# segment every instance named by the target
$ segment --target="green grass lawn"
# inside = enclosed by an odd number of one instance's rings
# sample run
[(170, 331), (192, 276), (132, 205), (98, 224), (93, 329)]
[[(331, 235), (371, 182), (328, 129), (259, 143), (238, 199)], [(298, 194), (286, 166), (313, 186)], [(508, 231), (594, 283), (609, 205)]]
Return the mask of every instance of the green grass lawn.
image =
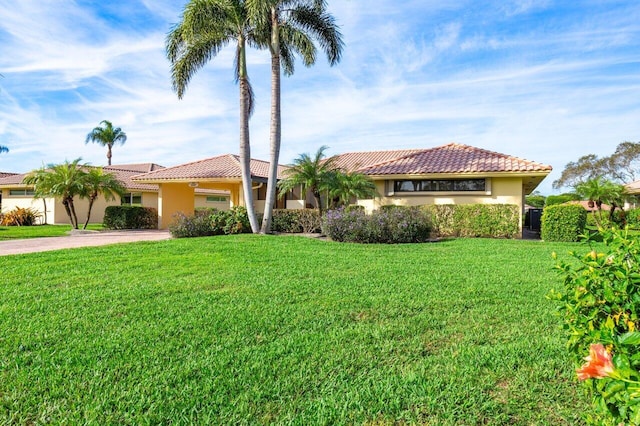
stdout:
[(560, 279), (553, 270), (552, 250), (564, 255), (579, 245), (511, 240), (460, 239), (429, 244), (383, 246), (342, 244), (302, 238), (243, 235), (140, 243), (3, 257), (0, 291), (0, 424), (281, 424), (578, 425), (586, 405), (566, 350), (553, 303), (544, 298), (551, 288), (560, 289)]
[[(0, 226), (0, 241), (7, 240), (33, 238), (45, 237), (64, 236), (73, 228), (69, 225), (38, 225), (36, 226)], [(87, 228), (89, 230), (100, 230), (104, 228), (101, 224), (89, 224)]]

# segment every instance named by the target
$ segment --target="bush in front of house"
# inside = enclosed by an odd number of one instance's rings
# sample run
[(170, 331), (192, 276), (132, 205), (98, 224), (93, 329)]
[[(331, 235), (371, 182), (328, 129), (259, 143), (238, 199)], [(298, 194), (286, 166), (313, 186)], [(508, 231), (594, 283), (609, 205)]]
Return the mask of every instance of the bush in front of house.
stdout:
[(428, 205), (422, 207), (429, 215), (433, 234), (442, 237), (478, 237), (501, 238), (514, 238), (519, 236), (519, 222), (520, 218), (518, 206), (509, 204), (463, 204), (459, 205), (448, 204), (444, 205)]
[(41, 216), (40, 213), (32, 208), (27, 208), (15, 207), (14, 209), (4, 214), (0, 214), (0, 225), (5, 226), (30, 226), (35, 225), (37, 219)]
[(176, 238), (183, 238), (246, 233), (251, 233), (251, 227), (245, 207), (235, 207), (229, 210), (218, 210), (214, 209), (200, 210), (196, 211), (193, 215), (186, 215), (180, 212), (174, 216), (173, 221), (169, 227), (170, 234)]
[(188, 216), (181, 212), (180, 212), (173, 216), (173, 220), (169, 226), (169, 231), (174, 238), (186, 238), (208, 236), (215, 235), (210, 216), (196, 213), (196, 214)]
[(158, 216), (157, 209), (148, 207), (136, 206), (129, 206), (123, 205), (121, 206), (109, 206), (105, 209), (105, 213), (103, 221), (103, 226), (108, 229), (158, 229)]
[(292, 233), (316, 233), (321, 232), (322, 221), (318, 211), (314, 209), (302, 209), (294, 210), (278, 209), (273, 211), (271, 229), (273, 232)]
[(343, 208), (327, 211), (323, 221), (323, 232), (334, 241), (364, 243), (386, 243), (386, 244), (423, 242), (429, 240), (430, 228), (429, 217), (425, 211), (418, 207), (409, 207), (395, 206), (397, 207), (375, 210), (371, 215), (367, 215), (363, 209), (352, 209), (348, 210)]
[(573, 242), (579, 241), (580, 237), (584, 232), (587, 218), (587, 211), (580, 205), (561, 204), (548, 206), (544, 208), (541, 220), (541, 238), (545, 241)]
[(250, 233), (252, 232), (250, 223), (247, 212), (245, 207), (237, 206), (227, 210), (221, 210), (213, 212), (209, 217), (211, 229), (213, 229), (214, 235), (224, 235), (246, 233)]

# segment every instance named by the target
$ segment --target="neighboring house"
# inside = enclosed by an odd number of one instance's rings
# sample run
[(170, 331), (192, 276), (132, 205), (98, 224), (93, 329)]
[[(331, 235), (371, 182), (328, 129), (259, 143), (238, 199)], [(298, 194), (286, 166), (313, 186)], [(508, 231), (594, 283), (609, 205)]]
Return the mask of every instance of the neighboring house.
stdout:
[[(126, 204), (157, 208), (158, 200), (158, 189), (157, 185), (142, 184), (132, 181), (130, 177), (146, 172), (157, 170), (163, 167), (153, 163), (116, 165), (102, 167), (105, 172), (112, 173), (122, 182), (128, 192), (124, 194), (122, 198), (107, 202), (103, 197), (98, 198), (92, 208), (91, 223), (99, 223), (103, 220), (105, 208), (110, 205)], [(26, 185), (22, 183), (28, 172), (24, 174), (14, 174), (0, 178), (0, 197), (2, 201), (1, 207), (3, 212), (8, 212), (17, 207), (34, 209), (40, 213), (40, 222), (46, 221), (50, 224), (66, 224), (69, 220), (61, 201), (49, 197), (44, 200), (33, 198), (33, 187)], [(75, 205), (77, 214), (80, 221), (84, 221), (88, 208), (88, 201), (76, 199)]]
[[(202, 201), (196, 201), (194, 206), (194, 199), (202, 195), (204, 191), (209, 191), (213, 194), (228, 194), (227, 207), (240, 206), (245, 205), (244, 200), (239, 155), (225, 154), (214, 157), (146, 173), (133, 177), (133, 181), (140, 183), (159, 185), (158, 202), (159, 227), (164, 229), (168, 227), (176, 213), (192, 214), (195, 207), (203, 207)], [(250, 167), (252, 181), (254, 204), (257, 212), (264, 210), (269, 162), (252, 159)], [(285, 208), (288, 202), (284, 199), (278, 201), (277, 208)], [(279, 179), (284, 168), (280, 167)], [(221, 195), (211, 195), (208, 197), (221, 197)]]

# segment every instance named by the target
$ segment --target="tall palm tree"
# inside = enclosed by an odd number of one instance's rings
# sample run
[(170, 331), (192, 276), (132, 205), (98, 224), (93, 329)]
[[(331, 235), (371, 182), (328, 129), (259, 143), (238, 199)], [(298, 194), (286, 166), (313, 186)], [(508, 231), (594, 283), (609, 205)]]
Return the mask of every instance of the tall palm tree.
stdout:
[(61, 199), (63, 205), (73, 228), (78, 229), (78, 221), (73, 199), (83, 193), (84, 177), (87, 173), (84, 169), (88, 168), (86, 164), (80, 164), (81, 159), (79, 158), (71, 162), (67, 161), (57, 165), (48, 165), (46, 169), (40, 169), (33, 172), (27, 176), (23, 182), (28, 183), (32, 179), (36, 179), (37, 185), (36, 193), (41, 197), (51, 197)]
[(102, 194), (106, 201), (114, 200), (116, 195), (122, 196), (126, 190), (122, 183), (111, 173), (105, 173), (102, 168), (90, 168), (87, 173), (83, 176), (83, 181), (82, 192), (79, 194), (81, 198), (87, 198), (89, 202), (87, 216), (83, 228), (86, 229), (89, 222), (93, 205), (98, 196)]
[(359, 198), (363, 199), (376, 197), (378, 195), (375, 184), (367, 175), (357, 172), (346, 172), (341, 170), (337, 170), (331, 175), (331, 180), (328, 186), (328, 193), (331, 204), (330, 208), (335, 208), (341, 206), (348, 205), (353, 198)]
[(247, 0), (249, 8), (257, 21), (257, 30), (267, 30), (271, 60), (271, 118), (270, 141), (270, 163), (266, 199), (261, 232), (266, 233), (270, 231), (273, 208), (275, 204), (279, 155), (281, 144), (281, 67), (286, 75), (293, 75), (295, 54), (302, 59), (304, 65), (308, 67), (315, 63), (317, 49), (314, 40), (318, 43), (327, 56), (328, 62), (333, 66), (340, 61), (343, 46), (342, 37), (333, 17), (327, 12), (325, 0)]
[(0, 153), (7, 152), (9, 152), (9, 149), (5, 146), (0, 145)]
[(171, 63), (173, 88), (181, 100), (189, 82), (195, 73), (220, 52), (220, 50), (232, 42), (236, 42), (235, 57), (235, 77), (239, 84), (240, 100), (240, 156), (244, 198), (252, 230), (256, 234), (259, 228), (253, 204), (252, 183), (250, 167), (250, 148), (249, 119), (253, 110), (253, 95), (247, 72), (246, 53), (247, 45), (256, 47), (260, 46), (250, 20), (244, 0), (192, 0), (185, 6), (181, 22), (175, 25), (167, 36), (166, 45), (167, 56)]
[(112, 149), (114, 145), (119, 144), (121, 145), (125, 143), (127, 139), (126, 133), (119, 127), (113, 127), (113, 124), (109, 120), (104, 120), (100, 123), (104, 127), (96, 126), (87, 136), (85, 142), (87, 144), (91, 142), (98, 143), (99, 145), (107, 147), (107, 153), (108, 165), (111, 165), (112, 155)]
[(279, 187), (281, 191), (281, 197), (288, 191), (293, 189), (298, 186), (302, 186), (303, 194), (310, 190), (314, 197), (318, 210), (322, 215), (322, 202), (321, 195), (323, 191), (328, 190), (333, 174), (337, 169), (334, 157), (325, 159), (324, 151), (328, 148), (325, 146), (321, 146), (313, 157), (306, 153), (300, 155), (288, 169), (284, 172), (285, 178), (279, 182)]

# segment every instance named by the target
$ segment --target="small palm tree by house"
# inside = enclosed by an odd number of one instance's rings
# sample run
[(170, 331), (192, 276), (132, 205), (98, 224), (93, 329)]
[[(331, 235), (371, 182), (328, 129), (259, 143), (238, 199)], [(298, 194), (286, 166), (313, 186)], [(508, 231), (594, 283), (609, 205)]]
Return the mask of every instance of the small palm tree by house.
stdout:
[(81, 198), (87, 198), (89, 203), (87, 215), (83, 229), (86, 229), (89, 222), (93, 206), (95, 201), (99, 195), (103, 195), (106, 201), (114, 200), (116, 195), (121, 197), (126, 190), (120, 181), (116, 178), (114, 174), (104, 172), (103, 168), (90, 168), (83, 178), (82, 192), (79, 194)]
[(41, 198), (43, 202), (44, 222), (46, 224), (48, 223), (47, 212), (47, 207), (46, 198), (49, 196), (48, 189), (46, 191), (47, 186), (45, 182), (49, 175), (47, 171), (44, 166), (39, 169), (33, 171), (26, 176), (23, 180), (23, 184), (29, 185), (33, 187), (34, 193), (34, 198)]
[(336, 170), (332, 175), (328, 187), (328, 193), (331, 204), (328, 208), (335, 208), (348, 205), (352, 199), (367, 199), (376, 197), (378, 194), (374, 182), (367, 176), (358, 172), (347, 172), (340, 170)]
[(322, 213), (322, 192), (328, 190), (334, 174), (337, 169), (334, 157), (325, 159), (324, 151), (329, 147), (323, 146), (318, 150), (313, 157), (306, 153), (300, 155), (289, 168), (284, 171), (285, 178), (279, 184), (281, 195), (301, 185), (304, 193), (310, 190), (315, 199), (318, 210)]
[(252, 184), (250, 168), (250, 150), (249, 119), (253, 110), (253, 94), (248, 75), (246, 57), (247, 45), (258, 47), (262, 45), (257, 38), (244, 0), (191, 0), (185, 6), (181, 22), (174, 26), (166, 38), (166, 50), (168, 58), (171, 63), (173, 88), (181, 100), (189, 82), (196, 72), (231, 42), (236, 42), (235, 57), (235, 77), (239, 84), (240, 120), (240, 161), (245, 203), (252, 231), (257, 234), (259, 228), (253, 204)]
[(85, 142), (87, 144), (91, 142), (98, 143), (99, 145), (107, 147), (107, 153), (108, 165), (111, 165), (112, 155), (112, 149), (114, 145), (119, 144), (121, 145), (125, 143), (127, 139), (126, 133), (119, 127), (114, 127), (112, 123), (108, 120), (104, 120), (100, 123), (103, 127), (99, 126), (95, 127), (87, 136)]
[(81, 159), (79, 158), (71, 162), (67, 161), (57, 165), (50, 165), (45, 169), (40, 169), (33, 172), (25, 177), (24, 183), (32, 182), (36, 184), (35, 191), (38, 197), (53, 197), (61, 200), (71, 224), (73, 228), (78, 229), (78, 221), (74, 203), (74, 198), (84, 192), (84, 177), (87, 173), (82, 169), (88, 167), (80, 163)]

